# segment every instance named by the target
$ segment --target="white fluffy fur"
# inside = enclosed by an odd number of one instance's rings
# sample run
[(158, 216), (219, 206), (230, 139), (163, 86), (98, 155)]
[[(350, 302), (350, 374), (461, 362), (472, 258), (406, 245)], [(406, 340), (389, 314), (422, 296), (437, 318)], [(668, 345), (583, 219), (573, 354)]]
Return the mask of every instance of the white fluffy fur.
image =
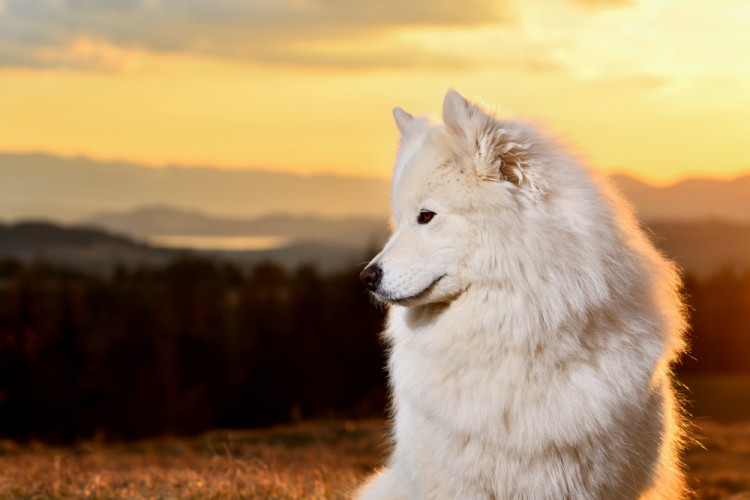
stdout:
[[(382, 278), (374, 296), (391, 305), (385, 336), (390, 346), (389, 368), (394, 418), (394, 449), (386, 467), (367, 482), (357, 494), (360, 499), (557, 499), (680, 498), (686, 495), (678, 458), (680, 434), (670, 376), (670, 364), (682, 347), (683, 315), (674, 268), (656, 251), (640, 229), (629, 208), (604, 179), (591, 172), (553, 141), (529, 125), (497, 119), (451, 90), (445, 97), (442, 124), (433, 124), (396, 108), (393, 113), (403, 137), (395, 169), (392, 195), (394, 232), (386, 246), (369, 264), (382, 268)], [(428, 224), (417, 224), (417, 216), (423, 208), (436, 214)]]

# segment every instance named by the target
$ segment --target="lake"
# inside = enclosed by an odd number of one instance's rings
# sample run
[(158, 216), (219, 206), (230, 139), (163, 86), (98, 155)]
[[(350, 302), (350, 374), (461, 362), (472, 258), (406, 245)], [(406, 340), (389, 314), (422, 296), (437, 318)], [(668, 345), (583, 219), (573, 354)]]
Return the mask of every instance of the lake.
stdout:
[(226, 250), (231, 251), (254, 250), (267, 250), (279, 248), (286, 246), (291, 242), (289, 238), (273, 236), (202, 236), (180, 235), (164, 235), (160, 236), (154, 236), (147, 238), (147, 242), (152, 245), (159, 247), (204, 250)]

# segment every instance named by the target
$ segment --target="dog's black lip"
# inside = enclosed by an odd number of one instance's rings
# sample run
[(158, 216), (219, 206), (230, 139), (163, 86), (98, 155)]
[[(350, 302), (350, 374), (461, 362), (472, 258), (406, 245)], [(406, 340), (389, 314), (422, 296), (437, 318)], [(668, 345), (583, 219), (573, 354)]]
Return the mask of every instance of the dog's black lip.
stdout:
[(429, 294), (431, 290), (435, 287), (440, 280), (441, 280), (448, 275), (444, 274), (439, 276), (434, 280), (426, 287), (421, 291), (413, 295), (405, 297), (400, 297), (396, 298), (385, 296), (381, 299), (391, 304), (404, 305), (410, 302), (418, 300)]

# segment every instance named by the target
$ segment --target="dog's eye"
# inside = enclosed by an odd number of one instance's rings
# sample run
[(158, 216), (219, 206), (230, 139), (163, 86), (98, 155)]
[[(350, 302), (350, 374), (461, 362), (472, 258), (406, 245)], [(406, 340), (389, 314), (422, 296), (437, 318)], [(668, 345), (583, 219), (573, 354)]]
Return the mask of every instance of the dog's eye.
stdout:
[(430, 222), (436, 214), (434, 212), (427, 210), (421, 210), (418, 216), (417, 221), (419, 224), (426, 224)]

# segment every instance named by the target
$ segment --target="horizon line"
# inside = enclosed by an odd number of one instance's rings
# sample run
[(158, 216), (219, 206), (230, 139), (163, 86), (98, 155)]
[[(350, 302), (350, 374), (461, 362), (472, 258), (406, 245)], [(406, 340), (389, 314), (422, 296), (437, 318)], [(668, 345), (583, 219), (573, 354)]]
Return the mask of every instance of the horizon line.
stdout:
[[(340, 172), (324, 168), (310, 172), (302, 172), (290, 166), (266, 166), (224, 165), (202, 163), (160, 162), (121, 157), (104, 157), (83, 153), (67, 154), (38, 149), (29, 150), (0, 150), (0, 156), (43, 156), (70, 161), (81, 160), (103, 164), (128, 164), (139, 167), (154, 169), (197, 169), (213, 170), (223, 172), (260, 172), (273, 174), (290, 175), (304, 178), (321, 177), (332, 177), (379, 181), (390, 181), (390, 176), (358, 175), (353, 172)], [(594, 169), (603, 172), (609, 177), (623, 176), (659, 188), (665, 188), (673, 186), (689, 181), (712, 181), (729, 182), (750, 177), (750, 165), (742, 170), (727, 174), (712, 175), (694, 172), (663, 180), (647, 178), (639, 174), (635, 174), (622, 167), (603, 168), (593, 166)]]

